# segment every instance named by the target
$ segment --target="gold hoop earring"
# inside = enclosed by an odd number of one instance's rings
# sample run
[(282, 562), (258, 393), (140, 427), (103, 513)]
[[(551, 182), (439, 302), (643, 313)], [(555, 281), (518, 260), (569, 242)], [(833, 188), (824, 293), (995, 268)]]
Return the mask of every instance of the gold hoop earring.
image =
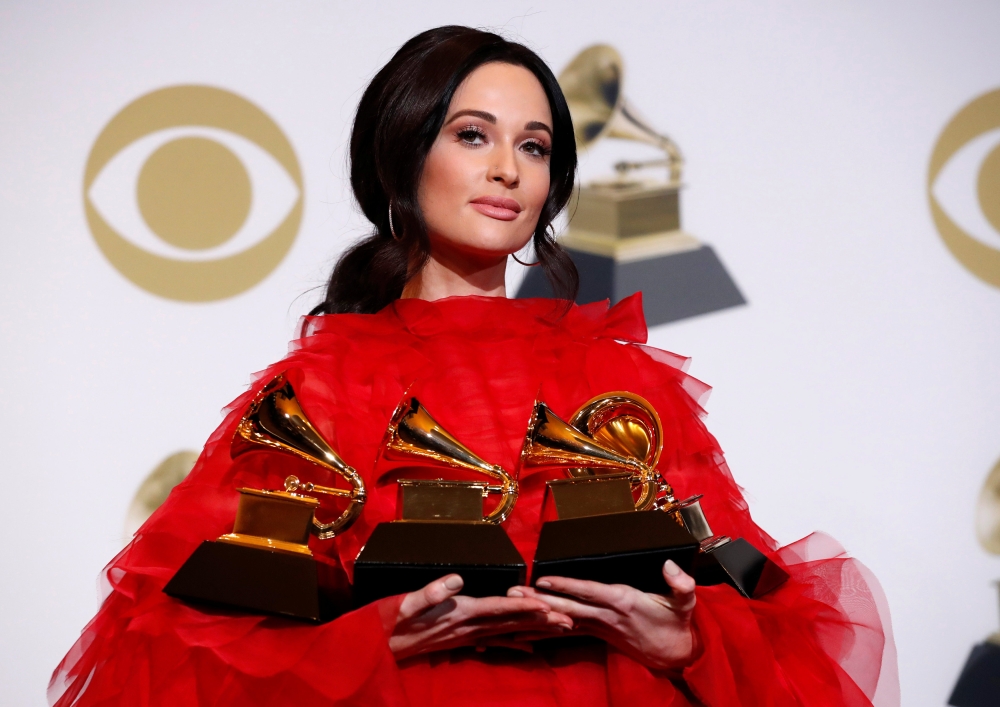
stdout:
[(515, 261), (523, 266), (528, 267), (533, 267), (541, 265), (540, 260), (534, 263), (526, 263), (520, 260), (516, 255), (517, 254), (512, 253), (511, 256)]
[(512, 253), (511, 256), (515, 261), (523, 266), (528, 267), (532, 267), (541, 265), (540, 261), (533, 263), (526, 263), (520, 260), (516, 255)]
[(390, 200), (388, 210), (388, 216), (390, 231), (392, 238), (398, 242), (400, 239), (395, 232), (392, 215), (392, 203)]
[[(533, 267), (541, 265), (540, 257), (537, 262), (533, 263), (526, 263), (520, 260), (515, 253), (511, 253), (511, 257), (518, 263), (525, 267)], [(550, 223), (546, 228), (546, 233), (551, 229), (554, 238), (554, 229)]]

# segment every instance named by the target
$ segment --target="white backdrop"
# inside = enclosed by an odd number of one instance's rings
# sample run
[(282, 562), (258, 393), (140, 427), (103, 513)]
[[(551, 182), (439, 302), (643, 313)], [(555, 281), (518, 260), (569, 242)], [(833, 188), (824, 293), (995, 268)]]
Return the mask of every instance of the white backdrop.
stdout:
[[(0, 344), (5, 492), (0, 499), (3, 579), (0, 585), (0, 701), (8, 705), (42, 705), (49, 675), (95, 609), (98, 570), (120, 549), (126, 510), (139, 483), (164, 456), (181, 449), (198, 449), (220, 420), (219, 409), (243, 390), (251, 373), (278, 358), (338, 253), (365, 228), (351, 204), (344, 163), (350, 120), (364, 84), (402, 42), (422, 29), (449, 22), (499, 28), (538, 50), (558, 72), (585, 45), (603, 41), (618, 47), (626, 61), (626, 92), (652, 123), (674, 136), (688, 159), (682, 207), (685, 228), (717, 249), (750, 305), (653, 329), (650, 343), (694, 357), (691, 372), (714, 386), (709, 420), (750, 500), (755, 519), (784, 543), (821, 528), (836, 537), (880, 577), (893, 610), (904, 705), (943, 705), (971, 646), (996, 628), (1000, 560), (979, 550), (973, 532), (973, 505), (984, 476), (1000, 456), (1000, 291), (974, 278), (947, 252), (930, 219), (925, 183), (931, 150), (942, 128), (965, 103), (1000, 86), (1000, 5), (994, 2), (770, 3), (512, 0), (506, 3), (184, 2), (7, 2), (0, 3)], [(82, 204), (83, 168), (96, 136), (121, 108), (150, 90), (185, 83), (222, 87), (259, 105), (288, 136), (303, 169), (304, 218), (298, 237), (281, 265), (257, 287), (230, 299), (198, 305), (163, 299), (134, 286), (103, 258), (88, 230)], [(628, 148), (607, 143), (583, 161), (582, 176), (599, 174)], [(974, 186), (974, 173), (955, 179), (957, 199)]]

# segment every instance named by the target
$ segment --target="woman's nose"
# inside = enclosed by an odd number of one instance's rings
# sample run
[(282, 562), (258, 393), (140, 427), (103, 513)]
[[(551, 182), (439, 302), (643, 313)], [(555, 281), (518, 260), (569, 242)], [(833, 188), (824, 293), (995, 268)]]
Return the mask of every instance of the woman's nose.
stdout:
[(503, 184), (509, 188), (515, 188), (519, 182), (519, 174), (517, 168), (516, 160), (512, 150), (503, 149), (499, 151), (495, 156), (495, 161), (489, 172), (489, 178), (491, 181)]

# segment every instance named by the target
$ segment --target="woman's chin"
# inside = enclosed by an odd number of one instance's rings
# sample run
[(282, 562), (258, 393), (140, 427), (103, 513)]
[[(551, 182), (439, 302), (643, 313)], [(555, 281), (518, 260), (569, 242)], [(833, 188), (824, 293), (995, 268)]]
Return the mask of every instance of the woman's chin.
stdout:
[(531, 237), (525, 239), (522, 235), (512, 236), (508, 234), (480, 233), (470, 236), (465, 234), (459, 239), (443, 238), (450, 250), (456, 251), (464, 256), (484, 261), (496, 261), (506, 258), (509, 254), (521, 251), (527, 244)]

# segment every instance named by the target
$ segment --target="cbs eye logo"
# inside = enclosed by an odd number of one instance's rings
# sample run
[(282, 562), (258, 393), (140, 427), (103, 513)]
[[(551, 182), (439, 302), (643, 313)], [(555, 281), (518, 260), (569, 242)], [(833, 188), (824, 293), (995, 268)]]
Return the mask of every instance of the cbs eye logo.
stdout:
[[(945, 244), (958, 261), (978, 278), (996, 287), (1000, 287), (1000, 90), (995, 90), (974, 100), (959, 111), (942, 131), (932, 153), (928, 176), (928, 194), (933, 220)], [(942, 208), (942, 203), (949, 203), (949, 213)]]
[(96, 139), (86, 162), (83, 190), (86, 219), (98, 247), (118, 271), (141, 288), (165, 298), (191, 302), (217, 301), (247, 291), (274, 270), (290, 249), (300, 226), (303, 208), (303, 182), (300, 167), (290, 143), (273, 120), (252, 103), (228, 91), (205, 86), (185, 85), (164, 88), (139, 97), (114, 116)]

